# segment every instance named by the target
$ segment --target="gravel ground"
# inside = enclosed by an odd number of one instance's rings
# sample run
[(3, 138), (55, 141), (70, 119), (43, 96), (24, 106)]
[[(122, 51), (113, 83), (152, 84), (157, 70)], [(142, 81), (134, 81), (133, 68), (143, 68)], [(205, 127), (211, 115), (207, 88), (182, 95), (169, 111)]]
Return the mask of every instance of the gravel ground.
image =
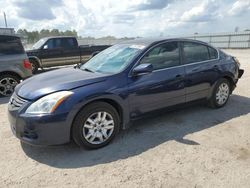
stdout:
[(226, 107), (216, 110), (210, 109), (203, 105), (198, 105), (160, 115), (135, 122), (133, 127), (121, 133), (112, 144), (102, 149), (89, 151), (80, 149), (72, 143), (63, 146), (45, 147), (34, 147), (21, 143), (12, 135), (7, 118), (6, 112), (8, 99), (4, 98), (0, 99), (0, 179), (0, 187), (107, 187), (229, 187), (249, 187), (250, 183), (250, 97), (250, 72), (250, 50), (225, 50), (229, 53), (238, 57), (245, 71), (244, 75), (230, 99)]

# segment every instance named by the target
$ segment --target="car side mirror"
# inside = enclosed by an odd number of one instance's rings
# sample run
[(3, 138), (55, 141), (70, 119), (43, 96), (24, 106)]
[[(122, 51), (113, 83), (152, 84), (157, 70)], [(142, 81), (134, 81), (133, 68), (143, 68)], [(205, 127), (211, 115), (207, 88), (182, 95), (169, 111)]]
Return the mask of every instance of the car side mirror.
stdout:
[(148, 63), (144, 63), (146, 64), (141, 64), (137, 66), (133, 69), (132, 74), (133, 76), (137, 76), (147, 74), (152, 72), (153, 70), (153, 65)]
[(48, 45), (44, 45), (43, 48), (44, 49), (48, 49)]

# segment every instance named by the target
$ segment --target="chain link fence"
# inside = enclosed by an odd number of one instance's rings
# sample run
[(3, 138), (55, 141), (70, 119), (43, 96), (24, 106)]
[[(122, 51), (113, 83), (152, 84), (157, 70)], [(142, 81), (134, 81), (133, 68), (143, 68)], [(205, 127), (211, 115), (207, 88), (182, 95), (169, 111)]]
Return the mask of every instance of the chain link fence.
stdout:
[(206, 42), (216, 47), (221, 48), (250, 48), (250, 31), (246, 31), (248, 32), (240, 32), (228, 33), (202, 34), (198, 34), (185, 37), (186, 38), (194, 39)]
[[(177, 37), (185, 38), (194, 39), (206, 42), (216, 47), (221, 48), (250, 48), (250, 31), (246, 31), (246, 32), (223, 33), (200, 34), (197, 34), (185, 36), (179, 36)], [(78, 40), (80, 45), (111, 45), (127, 40), (125, 39), (80, 39)], [(175, 37), (177, 36), (173, 36), (171, 37)]]

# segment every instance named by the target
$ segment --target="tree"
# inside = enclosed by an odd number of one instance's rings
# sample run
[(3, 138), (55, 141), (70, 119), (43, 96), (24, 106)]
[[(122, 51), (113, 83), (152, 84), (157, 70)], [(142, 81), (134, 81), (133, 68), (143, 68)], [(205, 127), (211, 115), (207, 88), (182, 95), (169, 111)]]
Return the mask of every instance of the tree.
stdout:
[(59, 36), (60, 34), (59, 30), (57, 29), (52, 29), (50, 33), (52, 37), (53, 36)]
[(21, 37), (26, 39), (28, 43), (34, 43), (40, 39), (45, 37), (56, 36), (73, 36), (78, 37), (77, 31), (76, 30), (70, 31), (72, 30), (60, 31), (57, 29), (47, 30), (49, 29), (43, 29), (39, 31), (28, 31), (25, 29), (18, 29), (17, 34), (19, 34)]

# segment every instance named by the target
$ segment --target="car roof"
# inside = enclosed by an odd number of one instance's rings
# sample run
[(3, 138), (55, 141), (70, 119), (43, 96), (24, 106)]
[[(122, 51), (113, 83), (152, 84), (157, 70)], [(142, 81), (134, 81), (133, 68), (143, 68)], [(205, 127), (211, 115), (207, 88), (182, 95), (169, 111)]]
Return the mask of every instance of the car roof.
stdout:
[(50, 37), (45, 37), (42, 39), (48, 39), (61, 38), (77, 38), (74, 36), (52, 36)]
[(184, 41), (200, 43), (206, 45), (211, 46), (207, 43), (202, 41), (191, 39), (180, 37), (179, 38), (173, 37), (170, 37), (166, 38), (138, 38), (131, 40), (120, 42), (123, 44), (131, 44), (131, 45), (135, 44), (140, 45), (149, 46), (163, 42), (172, 41)]
[(20, 39), (20, 37), (15, 35), (10, 35), (0, 34), (0, 38), (13, 38)]

